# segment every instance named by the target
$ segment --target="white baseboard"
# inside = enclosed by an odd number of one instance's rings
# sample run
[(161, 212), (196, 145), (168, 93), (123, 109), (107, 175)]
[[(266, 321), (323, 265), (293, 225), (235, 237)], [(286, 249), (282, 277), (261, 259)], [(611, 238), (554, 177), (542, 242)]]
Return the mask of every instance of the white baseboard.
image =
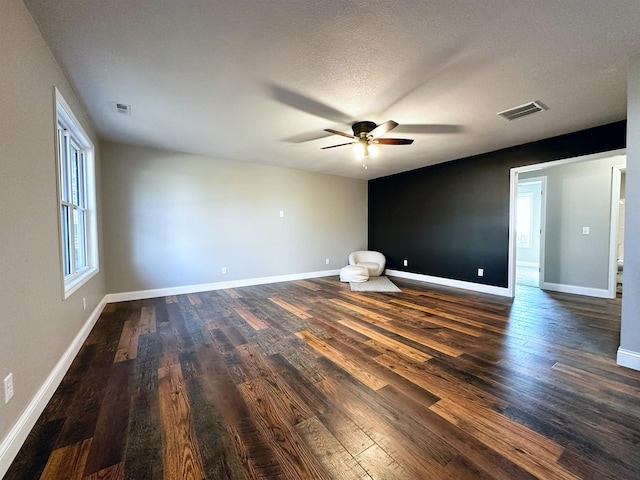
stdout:
[(619, 347), (617, 353), (617, 358), (616, 360), (618, 365), (639, 371), (640, 371), (640, 353), (624, 349)]
[(231, 281), (191, 285), (175, 287), (108, 294), (105, 297), (107, 303), (136, 300), (175, 295), (179, 295), (224, 289), (266, 284), (297, 280), (330, 276), (339, 274), (339, 269), (335, 270), (329, 270), (276, 276), (262, 277)]
[(52, 370), (7, 435), (0, 444), (0, 477), (4, 476), (42, 412), (50, 400), (92, 329), (107, 303), (104, 298), (96, 307)]
[(463, 281), (425, 275), (408, 272), (389, 269), (385, 269), (385, 274), (387, 275), (410, 279), (440, 285), (446, 286), (501, 296), (512, 297), (512, 294), (510, 293), (508, 288)]
[(612, 295), (607, 289), (600, 289), (588, 287), (584, 287), (543, 282), (539, 285), (541, 289), (546, 290), (564, 293), (574, 294), (594, 297), (603, 298), (615, 298), (615, 291)]

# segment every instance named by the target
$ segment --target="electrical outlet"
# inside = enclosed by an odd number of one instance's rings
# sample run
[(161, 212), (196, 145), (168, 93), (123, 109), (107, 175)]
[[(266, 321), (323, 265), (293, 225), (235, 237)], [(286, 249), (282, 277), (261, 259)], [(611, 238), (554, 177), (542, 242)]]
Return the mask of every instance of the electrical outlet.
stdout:
[(221, 272), (223, 275), (227, 274), (227, 269), (226, 267), (222, 267)]
[(482, 268), (478, 268), (477, 273), (479, 277), (483, 277), (484, 273), (484, 269)]
[(11, 372), (4, 380), (5, 403), (8, 403), (13, 396), (14, 394), (13, 379), (13, 375)]
[(326, 258), (325, 263), (327, 265), (329, 265), (330, 261), (329, 262), (329, 258)]
[(403, 264), (405, 267), (408, 266), (408, 260), (405, 259), (403, 262)]
[(284, 211), (281, 210), (279, 213), (280, 218), (284, 218)]

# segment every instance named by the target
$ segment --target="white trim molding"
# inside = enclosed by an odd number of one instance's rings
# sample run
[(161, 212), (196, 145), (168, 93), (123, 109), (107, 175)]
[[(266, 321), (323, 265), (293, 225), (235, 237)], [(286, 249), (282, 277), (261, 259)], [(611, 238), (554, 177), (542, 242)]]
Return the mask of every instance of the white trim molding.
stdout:
[(618, 365), (635, 370), (640, 371), (640, 353), (638, 352), (627, 350), (619, 347), (617, 351), (617, 357), (616, 361)]
[(386, 269), (385, 272), (386, 275), (415, 280), (423, 282), (446, 286), (495, 295), (509, 297), (513, 297), (513, 296), (508, 288), (470, 282), (431, 276), (427, 275), (395, 270), (391, 269)]
[(4, 476), (31, 431), (61, 382), (63, 378), (98, 319), (106, 304), (104, 298), (96, 307), (36, 393), (9, 432), (0, 444), (0, 477)]
[(541, 282), (540, 287), (543, 290), (580, 295), (602, 298), (615, 298), (615, 291), (612, 296), (608, 289), (603, 289), (577, 286), (562, 284), (558, 284), (545, 282)]
[(107, 294), (105, 298), (107, 303), (144, 299), (167, 296), (188, 294), (216, 290), (266, 284), (330, 276), (339, 274), (339, 269), (285, 275), (254, 278), (230, 281), (201, 284), (145, 290)]

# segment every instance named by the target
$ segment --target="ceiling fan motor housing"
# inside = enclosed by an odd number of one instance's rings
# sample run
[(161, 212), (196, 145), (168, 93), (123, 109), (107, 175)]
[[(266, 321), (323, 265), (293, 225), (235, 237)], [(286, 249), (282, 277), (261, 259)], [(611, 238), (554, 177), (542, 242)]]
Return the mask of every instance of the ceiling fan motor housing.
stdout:
[(378, 126), (375, 123), (370, 121), (363, 121), (359, 122), (355, 122), (352, 126), (353, 132), (355, 137), (364, 138), (374, 129)]

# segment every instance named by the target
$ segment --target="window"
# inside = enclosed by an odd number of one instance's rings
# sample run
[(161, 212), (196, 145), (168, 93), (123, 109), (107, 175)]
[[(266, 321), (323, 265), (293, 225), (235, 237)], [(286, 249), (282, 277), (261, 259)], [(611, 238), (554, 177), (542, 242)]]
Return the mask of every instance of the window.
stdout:
[(517, 200), (516, 225), (516, 229), (517, 247), (524, 248), (532, 248), (532, 225), (533, 215), (532, 211), (533, 205), (533, 200), (531, 191), (524, 193), (519, 193)]
[(94, 157), (94, 149), (93, 145), (59, 92), (56, 89), (57, 147), (58, 182), (62, 271), (64, 283), (64, 298), (68, 297), (98, 271)]

